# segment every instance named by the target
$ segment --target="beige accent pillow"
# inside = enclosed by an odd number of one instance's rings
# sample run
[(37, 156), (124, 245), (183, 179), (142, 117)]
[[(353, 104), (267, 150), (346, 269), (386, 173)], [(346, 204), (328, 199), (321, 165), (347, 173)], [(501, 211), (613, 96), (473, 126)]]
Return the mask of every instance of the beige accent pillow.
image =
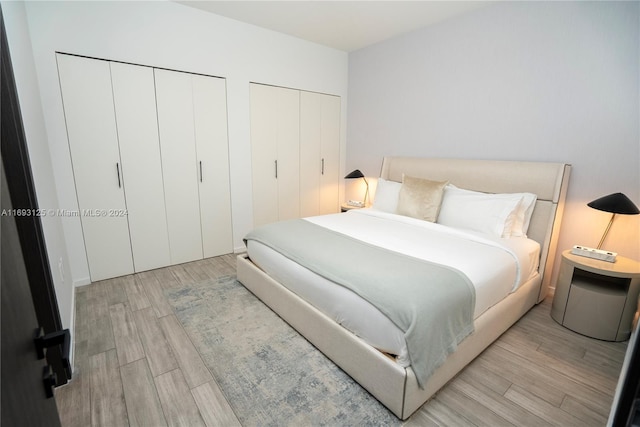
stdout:
[(403, 182), (399, 193), (397, 211), (398, 214), (432, 222), (436, 222), (444, 194), (444, 189), (448, 182), (446, 181), (441, 182), (407, 176), (403, 176)]

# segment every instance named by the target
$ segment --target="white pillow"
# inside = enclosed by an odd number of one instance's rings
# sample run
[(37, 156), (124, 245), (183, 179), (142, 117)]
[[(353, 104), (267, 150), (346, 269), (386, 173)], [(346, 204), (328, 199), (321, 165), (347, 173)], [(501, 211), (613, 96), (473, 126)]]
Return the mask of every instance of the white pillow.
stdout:
[(523, 196), (515, 215), (515, 219), (512, 225), (511, 231), (508, 236), (503, 237), (526, 237), (532, 214), (536, 204), (537, 196), (532, 193), (513, 193)]
[(385, 179), (379, 177), (378, 181), (373, 204), (373, 208), (390, 213), (395, 213), (397, 208), (399, 194), (402, 184), (398, 182), (385, 180)]
[(437, 222), (444, 225), (476, 231), (498, 237), (511, 237), (512, 229), (516, 226), (518, 209), (523, 198), (522, 194), (490, 194), (461, 189), (450, 185), (445, 188), (444, 195)]

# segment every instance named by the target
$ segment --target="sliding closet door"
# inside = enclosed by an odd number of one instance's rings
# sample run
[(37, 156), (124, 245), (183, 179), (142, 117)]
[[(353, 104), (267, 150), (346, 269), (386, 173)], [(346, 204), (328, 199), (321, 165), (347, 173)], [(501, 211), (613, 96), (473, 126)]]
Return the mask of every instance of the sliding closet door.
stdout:
[(92, 281), (128, 274), (134, 272), (127, 216), (122, 178), (111, 84), (109, 62), (59, 54), (57, 58), (62, 95), (75, 182), (86, 251)]
[(194, 121), (191, 74), (155, 69), (157, 106), (167, 220), (172, 265), (203, 258), (201, 224), (198, 185), (198, 173), (194, 129)]
[(325, 95), (320, 95), (322, 100), (321, 119), (321, 152), (320, 152), (322, 164), (320, 178), (320, 198), (319, 213), (321, 215), (339, 212), (340, 203), (339, 198), (340, 166), (339, 162), (340, 154), (340, 124), (341, 98), (337, 96)]
[(201, 221), (203, 254), (205, 258), (233, 252), (228, 148), (226, 95), (225, 79), (196, 75), (192, 75), (195, 137), (198, 163), (200, 212)]
[(112, 84), (122, 167), (122, 174), (125, 191), (129, 222), (131, 242), (135, 271), (143, 271), (170, 265), (170, 255), (166, 216), (156, 108), (154, 76), (152, 68), (119, 63), (111, 63)]

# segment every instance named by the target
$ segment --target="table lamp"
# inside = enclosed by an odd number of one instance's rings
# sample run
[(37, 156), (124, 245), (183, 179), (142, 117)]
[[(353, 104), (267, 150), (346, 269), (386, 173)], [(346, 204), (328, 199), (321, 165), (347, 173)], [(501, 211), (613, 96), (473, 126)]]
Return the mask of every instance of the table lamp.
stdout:
[(369, 188), (368, 183), (363, 173), (358, 169), (356, 169), (344, 177), (344, 179), (353, 179), (360, 178), (364, 179), (364, 181), (366, 185), (366, 190), (364, 198), (364, 201), (360, 203), (361, 202), (348, 201), (347, 203), (352, 206), (365, 207), (366, 207), (369, 190)]
[(572, 253), (583, 256), (599, 259), (610, 262), (615, 262), (617, 254), (616, 253), (601, 250), (604, 241), (610, 229), (617, 214), (633, 215), (640, 214), (638, 207), (625, 195), (621, 193), (614, 193), (592, 201), (587, 204), (589, 207), (613, 214), (596, 249), (580, 246), (574, 246)]
[(588, 206), (595, 209), (607, 212), (612, 213), (611, 218), (599, 243), (596, 249), (601, 249), (603, 243), (610, 229), (616, 215), (617, 214), (635, 215), (640, 213), (640, 211), (636, 205), (625, 195), (621, 193), (614, 193), (609, 195), (599, 198), (588, 203)]

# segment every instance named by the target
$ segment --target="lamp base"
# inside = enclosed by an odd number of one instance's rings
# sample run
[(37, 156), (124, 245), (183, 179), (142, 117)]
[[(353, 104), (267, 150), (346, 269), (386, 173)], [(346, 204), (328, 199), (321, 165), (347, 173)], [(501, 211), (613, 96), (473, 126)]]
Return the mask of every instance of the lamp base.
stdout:
[(578, 245), (574, 245), (571, 251), (572, 254), (591, 258), (614, 263), (616, 261), (617, 253), (612, 252)]

